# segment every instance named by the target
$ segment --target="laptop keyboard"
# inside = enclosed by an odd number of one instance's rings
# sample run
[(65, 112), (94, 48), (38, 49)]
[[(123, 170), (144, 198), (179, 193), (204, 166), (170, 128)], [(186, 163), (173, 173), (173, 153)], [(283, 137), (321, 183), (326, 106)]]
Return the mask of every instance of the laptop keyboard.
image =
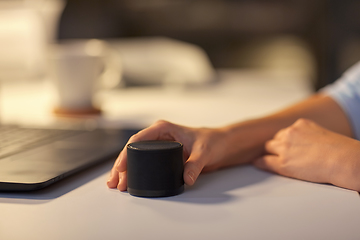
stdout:
[(79, 131), (71, 130), (47, 129), (26, 128), (22, 128), (13, 126), (0, 126), (0, 159), (20, 152), (26, 150), (49, 143), (65, 138), (75, 135), (79, 133)]

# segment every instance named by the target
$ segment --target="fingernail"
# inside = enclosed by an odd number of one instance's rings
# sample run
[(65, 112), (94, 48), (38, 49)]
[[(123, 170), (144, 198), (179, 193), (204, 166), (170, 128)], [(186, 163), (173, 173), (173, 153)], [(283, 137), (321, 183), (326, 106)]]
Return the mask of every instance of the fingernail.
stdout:
[(189, 171), (188, 174), (189, 177), (192, 181), (194, 184), (195, 180), (194, 179), (195, 175), (193, 171)]
[(110, 178), (107, 182), (107, 186), (110, 188), (114, 187), (113, 186), (113, 184), (111, 184), (111, 180)]
[(110, 174), (110, 175), (107, 182), (108, 184), (110, 182), (113, 176), (113, 171), (111, 169)]

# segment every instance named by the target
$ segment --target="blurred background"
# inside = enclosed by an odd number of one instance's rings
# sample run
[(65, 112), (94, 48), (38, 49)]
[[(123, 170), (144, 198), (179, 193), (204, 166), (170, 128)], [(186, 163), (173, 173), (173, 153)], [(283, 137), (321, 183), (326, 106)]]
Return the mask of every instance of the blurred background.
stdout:
[[(0, 0), (0, 79), (31, 78), (40, 78), (48, 74), (47, 66), (49, 45), (71, 39), (100, 39), (117, 44), (122, 60), (122, 74), (135, 53), (139, 59), (143, 59), (143, 52), (152, 50), (152, 58), (144, 66), (158, 57), (157, 52), (165, 52), (169, 49), (178, 49), (163, 57), (156, 67), (167, 62), (168, 57), (184, 53), (184, 59), (192, 59), (190, 51), (196, 52), (197, 56), (210, 75), (210, 67), (214, 69), (242, 69), (261, 72), (269, 75), (288, 79), (297, 78), (306, 79), (315, 91), (338, 78), (342, 72), (360, 59), (360, 19), (358, 15), (360, 8), (360, 1), (350, 0), (179, 0), (6, 0)], [(153, 39), (157, 39), (153, 45), (146, 41), (131, 46), (134, 39)], [(183, 72), (184, 62), (174, 64)], [(186, 71), (190, 70), (191, 66), (187, 66)], [(184, 49), (189, 50), (186, 56)]]
[(165, 36), (199, 45), (205, 50), (215, 68), (247, 68), (268, 70), (277, 74), (298, 75), (305, 75), (311, 79), (315, 90), (337, 79), (343, 71), (360, 59), (360, 19), (358, 15), (360, 8), (360, 1), (348, 0), (232, 0), (68, 0), (60, 21), (58, 39), (75, 38), (120, 38), (150, 36)]
[[(307, 77), (315, 90), (337, 79), (343, 71), (360, 59), (360, 18), (357, 17), (360, 10), (360, 2), (352, 0), (225, 0), (56, 0), (0, 0), (0, 73), (9, 72), (15, 65), (17, 69), (31, 69), (36, 77), (43, 72), (42, 57), (46, 50), (42, 48), (44, 43), (66, 39), (83, 38), (118, 39), (157, 36), (167, 37), (195, 44), (204, 49), (214, 67), (221, 68), (257, 69), (284, 76)], [(28, 61), (20, 66), (15, 64), (19, 56), (23, 59), (28, 57)], [(45, 30), (37, 26), (45, 25)], [(42, 15), (39, 20), (35, 15)], [(46, 39), (41, 38), (45, 33)]]

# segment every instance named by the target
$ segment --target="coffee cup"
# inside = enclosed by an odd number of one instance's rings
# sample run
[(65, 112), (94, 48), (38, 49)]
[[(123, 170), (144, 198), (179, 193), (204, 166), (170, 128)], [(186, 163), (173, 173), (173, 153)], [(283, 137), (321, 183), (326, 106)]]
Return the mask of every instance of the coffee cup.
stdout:
[(96, 92), (100, 87), (105, 77), (112, 77), (112, 80), (106, 79), (108, 82), (120, 81), (121, 77), (121, 65), (119, 56), (115, 56), (116, 52), (113, 52), (105, 42), (97, 39), (78, 39), (76, 40), (66, 40), (52, 46), (50, 53), (50, 67), (54, 85), (55, 99), (54, 113), (60, 115), (81, 115), (98, 114), (101, 112), (99, 106), (95, 103), (94, 98)]

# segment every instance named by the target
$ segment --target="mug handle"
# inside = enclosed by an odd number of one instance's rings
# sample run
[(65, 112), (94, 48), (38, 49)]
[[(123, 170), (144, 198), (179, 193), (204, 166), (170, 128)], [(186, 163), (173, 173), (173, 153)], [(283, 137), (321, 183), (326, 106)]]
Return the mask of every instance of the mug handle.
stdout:
[(117, 87), (122, 86), (123, 81), (122, 80), (122, 63), (120, 54), (116, 49), (112, 48), (110, 44), (104, 42), (103, 55), (102, 59), (103, 63), (103, 70), (99, 78), (99, 83), (101, 88), (104, 89), (109, 89)]

